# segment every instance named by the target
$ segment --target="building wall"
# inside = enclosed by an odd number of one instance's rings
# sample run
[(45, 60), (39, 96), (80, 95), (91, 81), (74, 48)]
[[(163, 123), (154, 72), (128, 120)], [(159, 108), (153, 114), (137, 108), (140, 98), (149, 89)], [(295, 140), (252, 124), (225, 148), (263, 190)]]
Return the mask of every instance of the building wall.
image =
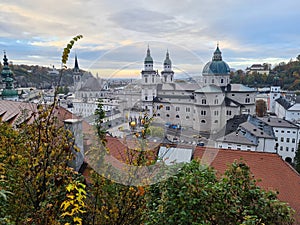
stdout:
[(275, 127), (273, 128), (276, 138), (277, 147), (275, 148), (278, 154), (286, 161), (287, 157), (291, 158), (293, 162), (295, 155), (295, 153), (298, 147), (300, 132), (300, 130), (296, 128)]
[(216, 142), (215, 145), (216, 148), (231, 149), (238, 150), (255, 151), (256, 151), (256, 146), (251, 145), (247, 145), (234, 143), (218, 142)]

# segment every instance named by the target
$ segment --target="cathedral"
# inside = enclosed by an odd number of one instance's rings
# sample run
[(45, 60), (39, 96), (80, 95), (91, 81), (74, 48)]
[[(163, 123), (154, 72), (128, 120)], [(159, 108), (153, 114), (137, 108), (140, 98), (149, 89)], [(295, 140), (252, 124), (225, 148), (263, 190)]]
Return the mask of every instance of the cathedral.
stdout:
[(222, 54), (218, 45), (213, 54), (212, 60), (205, 65), (202, 72), (201, 82), (195, 83), (178, 83), (174, 81), (174, 72), (172, 69), (172, 63), (168, 50), (163, 65), (163, 69), (160, 74), (154, 68), (153, 58), (148, 46), (146, 57), (144, 61), (144, 68), (141, 72), (142, 79), (141, 88), (141, 98), (142, 108), (150, 114), (160, 118), (164, 123), (177, 124), (183, 127), (189, 127), (200, 132), (215, 133), (219, 131), (226, 125), (226, 121), (235, 115), (248, 114), (255, 114), (255, 90), (241, 84), (230, 84), (230, 68), (226, 62), (222, 60)]

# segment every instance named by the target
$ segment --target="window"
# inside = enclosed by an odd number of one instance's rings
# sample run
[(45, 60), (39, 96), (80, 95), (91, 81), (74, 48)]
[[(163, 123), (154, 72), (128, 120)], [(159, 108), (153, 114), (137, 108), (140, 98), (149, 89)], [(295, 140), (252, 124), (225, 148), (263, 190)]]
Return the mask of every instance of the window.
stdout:
[(287, 131), (287, 133), (290, 133), (290, 131)]
[(246, 98), (245, 101), (245, 103), (250, 103), (250, 98)]
[(190, 112), (190, 108), (188, 107), (186, 107), (186, 112)]
[(176, 107), (175, 109), (176, 111), (180, 111), (180, 107)]
[(145, 77), (145, 83), (149, 82), (148, 81), (147, 77)]
[(148, 100), (148, 96), (145, 96), (145, 100)]
[(235, 96), (235, 94), (233, 94), (230, 96)]
[(282, 130), (281, 133), (284, 133), (284, 130)]
[(152, 83), (154, 83), (154, 76), (152, 76)]
[(281, 142), (284, 142), (284, 138), (282, 136), (281, 138)]
[(206, 99), (202, 99), (202, 104), (206, 104)]
[(170, 117), (170, 115), (168, 114), (166, 114), (166, 117)]
[(275, 130), (275, 132), (278, 132), (278, 130)]
[(215, 99), (214, 102), (214, 104), (218, 104), (218, 99)]
[(289, 149), (290, 148), (286, 147), (286, 151), (289, 151)]
[(176, 118), (180, 118), (179, 115), (176, 115)]
[(292, 138), (292, 143), (295, 143), (295, 138)]
[(222, 80), (219, 82), (224, 83), (224, 79), (220, 79)]
[(286, 142), (289, 143), (290, 139), (291, 138), (286, 138)]
[(212, 83), (214, 83), (214, 79), (212, 79)]
[(186, 119), (190, 119), (190, 117), (188, 116), (186, 116)]
[(214, 123), (218, 123), (218, 120), (215, 120)]
[(205, 110), (201, 110), (201, 115), (206, 115), (206, 111)]
[(231, 114), (231, 110), (227, 110), (226, 112), (227, 113), (225, 114), (230, 116)]
[(283, 146), (280, 146), (280, 151), (284, 150), (283, 149)]
[(205, 120), (201, 120), (201, 123), (206, 123), (206, 121)]
[(168, 110), (170, 110), (170, 106), (166, 106), (166, 110), (170, 111)]
[(294, 152), (294, 148), (291, 148), (291, 152)]
[(214, 115), (217, 116), (219, 115), (219, 111), (217, 109), (215, 112), (214, 110)]
[(160, 113), (158, 113), (157, 116), (160, 116)]

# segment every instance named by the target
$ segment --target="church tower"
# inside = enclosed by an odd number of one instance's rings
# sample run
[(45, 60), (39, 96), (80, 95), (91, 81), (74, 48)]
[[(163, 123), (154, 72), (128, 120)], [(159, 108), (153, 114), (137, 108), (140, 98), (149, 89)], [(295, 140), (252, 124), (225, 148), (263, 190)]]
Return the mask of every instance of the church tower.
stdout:
[(1, 76), (3, 77), (2, 82), (4, 83), (5, 87), (3, 88), (2, 95), (2, 99), (7, 100), (11, 100), (16, 101), (19, 99), (17, 90), (15, 90), (14, 85), (13, 73), (12, 72), (9, 67), (8, 60), (6, 56), (6, 52), (4, 52), (3, 65), (3, 71), (2, 69)]
[(77, 57), (77, 54), (75, 54), (75, 64), (73, 70), (73, 77), (75, 90), (77, 90), (81, 88), (81, 77), (82, 75), (80, 71)]
[(159, 82), (160, 77), (158, 73), (158, 72), (153, 69), (153, 59), (152, 59), (149, 46), (148, 45), (147, 53), (144, 62), (144, 68), (141, 73), (142, 79), (142, 98), (141, 100), (143, 109), (149, 111), (150, 115), (152, 115), (153, 111), (153, 99), (156, 97), (157, 93), (157, 82)]
[(169, 53), (167, 50), (166, 57), (163, 64), (164, 68), (165, 69), (161, 72), (162, 78), (162, 82), (165, 83), (173, 83), (174, 73), (172, 70), (172, 63), (169, 57)]

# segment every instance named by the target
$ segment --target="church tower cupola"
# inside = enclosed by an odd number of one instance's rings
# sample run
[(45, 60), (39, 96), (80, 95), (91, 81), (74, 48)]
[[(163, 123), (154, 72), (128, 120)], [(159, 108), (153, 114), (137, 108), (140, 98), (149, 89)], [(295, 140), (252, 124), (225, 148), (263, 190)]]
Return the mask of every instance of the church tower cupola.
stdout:
[(144, 70), (147, 71), (152, 71), (153, 69), (153, 58), (151, 57), (150, 50), (149, 46), (148, 45), (147, 54), (144, 61)]
[(214, 53), (212, 60), (215, 61), (222, 61), (222, 53), (219, 48), (219, 45), (217, 45), (217, 47)]
[(165, 69), (161, 72), (162, 76), (162, 81), (165, 83), (173, 83), (173, 79), (174, 73), (172, 70), (172, 63), (170, 59), (169, 53), (167, 50), (166, 57), (163, 64), (164, 68)]
[(6, 56), (6, 52), (4, 52), (3, 65), (3, 69), (1, 73), (2, 78), (3, 76), (2, 82), (3, 82), (5, 86), (2, 92), (2, 99), (11, 100), (18, 100), (18, 93), (16, 89), (15, 91), (14, 84), (13, 74), (9, 67), (8, 60)]
[(167, 51), (165, 60), (164, 61), (164, 71), (171, 71), (172, 69), (172, 63), (169, 57), (169, 52)]

